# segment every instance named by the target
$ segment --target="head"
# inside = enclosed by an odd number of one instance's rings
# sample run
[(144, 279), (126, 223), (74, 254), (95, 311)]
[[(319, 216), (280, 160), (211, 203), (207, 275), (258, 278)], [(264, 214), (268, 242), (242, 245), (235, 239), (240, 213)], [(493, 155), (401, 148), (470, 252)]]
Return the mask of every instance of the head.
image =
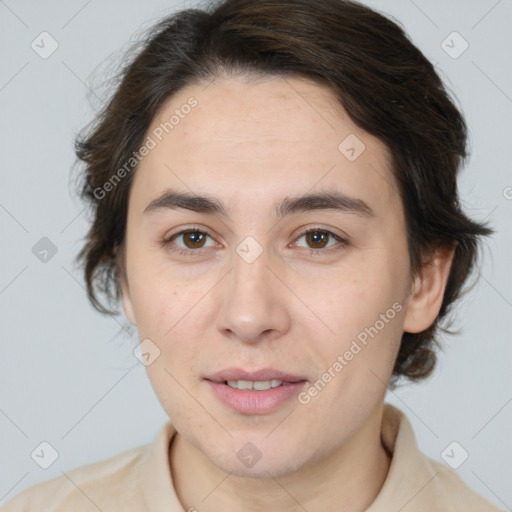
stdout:
[[(94, 219), (81, 254), (89, 296), (95, 308), (110, 315), (121, 302), (128, 320), (137, 327), (140, 340), (148, 340), (161, 353), (147, 368), (154, 390), (179, 432), (219, 467), (242, 474), (270, 471), (283, 475), (326, 456), (361, 430), (387, 391), (401, 376), (415, 381), (430, 376), (435, 364), (436, 335), (476, 263), (479, 237), (493, 231), (469, 219), (460, 208), (456, 179), (466, 156), (466, 128), (462, 117), (430, 63), (394, 22), (357, 3), (342, 1), (225, 0), (201, 10), (185, 10), (157, 24), (121, 73), (119, 86), (87, 134), (77, 140), (77, 155), (85, 163), (83, 197), (91, 203)], [(249, 372), (269, 369), (282, 371), (281, 380), (296, 380), (289, 397), (278, 404), (226, 406), (220, 389), (233, 367)], [(258, 470), (243, 466), (236, 453), (250, 442), (264, 454)], [(109, 306), (102, 305), (98, 293), (104, 293)], [(271, 380), (265, 372), (252, 380)]]

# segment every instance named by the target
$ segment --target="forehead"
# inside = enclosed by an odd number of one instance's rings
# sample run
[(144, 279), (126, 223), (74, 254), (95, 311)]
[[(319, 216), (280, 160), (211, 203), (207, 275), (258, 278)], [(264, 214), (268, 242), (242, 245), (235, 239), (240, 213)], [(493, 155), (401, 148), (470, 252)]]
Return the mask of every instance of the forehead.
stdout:
[(330, 90), (300, 78), (267, 78), (254, 81), (236, 77), (190, 85), (180, 90), (163, 105), (146, 134), (156, 143), (139, 165), (132, 187), (150, 199), (167, 188), (186, 190), (225, 198), (229, 204), (242, 206), (257, 202), (266, 207), (288, 195), (296, 195), (319, 188), (336, 190), (365, 200), (377, 210), (384, 211), (389, 203), (397, 200), (396, 188), (390, 171), (388, 150), (382, 142), (362, 130), (353, 123)]

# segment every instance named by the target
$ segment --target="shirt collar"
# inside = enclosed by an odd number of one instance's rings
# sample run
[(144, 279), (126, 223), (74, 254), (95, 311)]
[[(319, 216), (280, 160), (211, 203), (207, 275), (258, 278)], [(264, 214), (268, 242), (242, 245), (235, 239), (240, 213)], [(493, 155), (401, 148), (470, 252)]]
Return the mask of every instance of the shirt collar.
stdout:
[[(391, 462), (386, 479), (378, 495), (366, 512), (380, 512), (405, 509), (407, 505), (411, 506), (410, 510), (417, 512), (430, 511), (431, 498), (426, 498), (431, 494), (429, 488), (438, 473), (425, 455), (419, 450), (411, 424), (402, 411), (390, 404), (384, 404), (384, 408), (381, 429), (381, 441), (383, 445), (392, 456)], [(424, 508), (427, 504), (429, 508)]]
[[(384, 404), (381, 431), (381, 439), (384, 446), (392, 456), (389, 471), (381, 490), (366, 512), (382, 512), (392, 510), (400, 510), (410, 504), (416, 512), (423, 512), (422, 506), (428, 493), (428, 487), (437, 475), (435, 468), (419, 450), (411, 425), (402, 411), (390, 404)], [(161, 429), (146, 454), (146, 459), (143, 464), (141, 479), (148, 512), (184, 512), (183, 508), (179, 501), (172, 483), (169, 459), (169, 445), (176, 431), (169, 420)]]

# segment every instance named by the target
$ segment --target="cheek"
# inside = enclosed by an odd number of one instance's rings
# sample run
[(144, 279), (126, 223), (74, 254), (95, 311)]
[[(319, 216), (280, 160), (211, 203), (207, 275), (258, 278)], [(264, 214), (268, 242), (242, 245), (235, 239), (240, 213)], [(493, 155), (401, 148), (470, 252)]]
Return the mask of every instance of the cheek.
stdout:
[(139, 331), (149, 337), (152, 335), (159, 338), (166, 336), (175, 324), (180, 325), (183, 318), (185, 322), (213, 284), (214, 275), (206, 269), (202, 271), (202, 275), (198, 277), (198, 272), (171, 262), (170, 258), (159, 248), (139, 247), (134, 243), (132, 247), (128, 246), (127, 270), (130, 287), (130, 296)]
[(379, 314), (383, 314), (392, 307), (393, 303), (400, 299), (399, 287), (395, 287), (392, 276), (392, 270), (384, 265), (372, 265), (361, 256), (361, 263), (357, 266), (350, 266), (347, 270), (331, 276), (328, 286), (318, 287), (313, 293), (309, 293), (310, 300), (318, 314), (331, 327), (335, 338), (344, 339), (354, 337), (364, 328), (374, 324), (379, 318)]
[(330, 277), (329, 284), (320, 284), (313, 289), (309, 289), (309, 299), (314, 306), (315, 312), (329, 329), (314, 350), (328, 369), (339, 357), (345, 355), (347, 363), (343, 370), (347, 378), (351, 375), (355, 378), (361, 372), (368, 373), (368, 368), (374, 368), (378, 376), (392, 368), (401, 337), (403, 317), (402, 293), (405, 283), (403, 272), (396, 263), (396, 258), (391, 254), (389, 258), (384, 251), (377, 251), (372, 255), (359, 255), (358, 260)]
[(173, 272), (169, 272), (165, 261), (160, 258), (156, 258), (154, 253), (134, 247), (129, 256), (127, 267), (128, 279), (130, 286), (130, 295), (140, 337), (146, 337), (160, 339), (167, 335), (179, 317), (185, 315), (188, 304), (193, 300), (190, 290), (191, 286), (185, 281), (181, 281)]
[(181, 379), (183, 372), (189, 372), (197, 357), (197, 353), (200, 348), (200, 342), (207, 324), (211, 321), (211, 316), (206, 309), (209, 303), (205, 294), (209, 287), (199, 286), (198, 282), (182, 281), (170, 272), (152, 272), (144, 270), (139, 273), (132, 273), (132, 300), (140, 340), (148, 338), (158, 346), (161, 355), (148, 369), (149, 376), (156, 384), (161, 379), (160, 375), (167, 369)]
[(145, 280), (143, 275), (138, 278), (134, 276), (131, 281), (131, 295), (134, 312), (140, 337), (158, 338), (162, 338), (172, 326), (172, 318), (176, 315), (172, 312), (178, 306), (177, 292), (160, 281), (154, 281), (153, 276), (149, 276)]

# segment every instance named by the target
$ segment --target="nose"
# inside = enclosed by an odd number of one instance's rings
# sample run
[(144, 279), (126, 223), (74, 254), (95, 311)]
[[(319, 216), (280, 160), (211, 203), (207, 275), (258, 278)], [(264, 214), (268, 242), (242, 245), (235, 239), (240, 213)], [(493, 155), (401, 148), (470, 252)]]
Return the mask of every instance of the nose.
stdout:
[(275, 264), (271, 267), (267, 251), (263, 251), (254, 261), (247, 260), (237, 254), (234, 254), (232, 269), (223, 281), (223, 287), (216, 292), (222, 294), (219, 301), (221, 305), (216, 319), (218, 328), (223, 335), (247, 344), (252, 344), (265, 340), (269, 341), (282, 335), (290, 329), (290, 292), (282, 282), (287, 280), (280, 274), (279, 269)]

